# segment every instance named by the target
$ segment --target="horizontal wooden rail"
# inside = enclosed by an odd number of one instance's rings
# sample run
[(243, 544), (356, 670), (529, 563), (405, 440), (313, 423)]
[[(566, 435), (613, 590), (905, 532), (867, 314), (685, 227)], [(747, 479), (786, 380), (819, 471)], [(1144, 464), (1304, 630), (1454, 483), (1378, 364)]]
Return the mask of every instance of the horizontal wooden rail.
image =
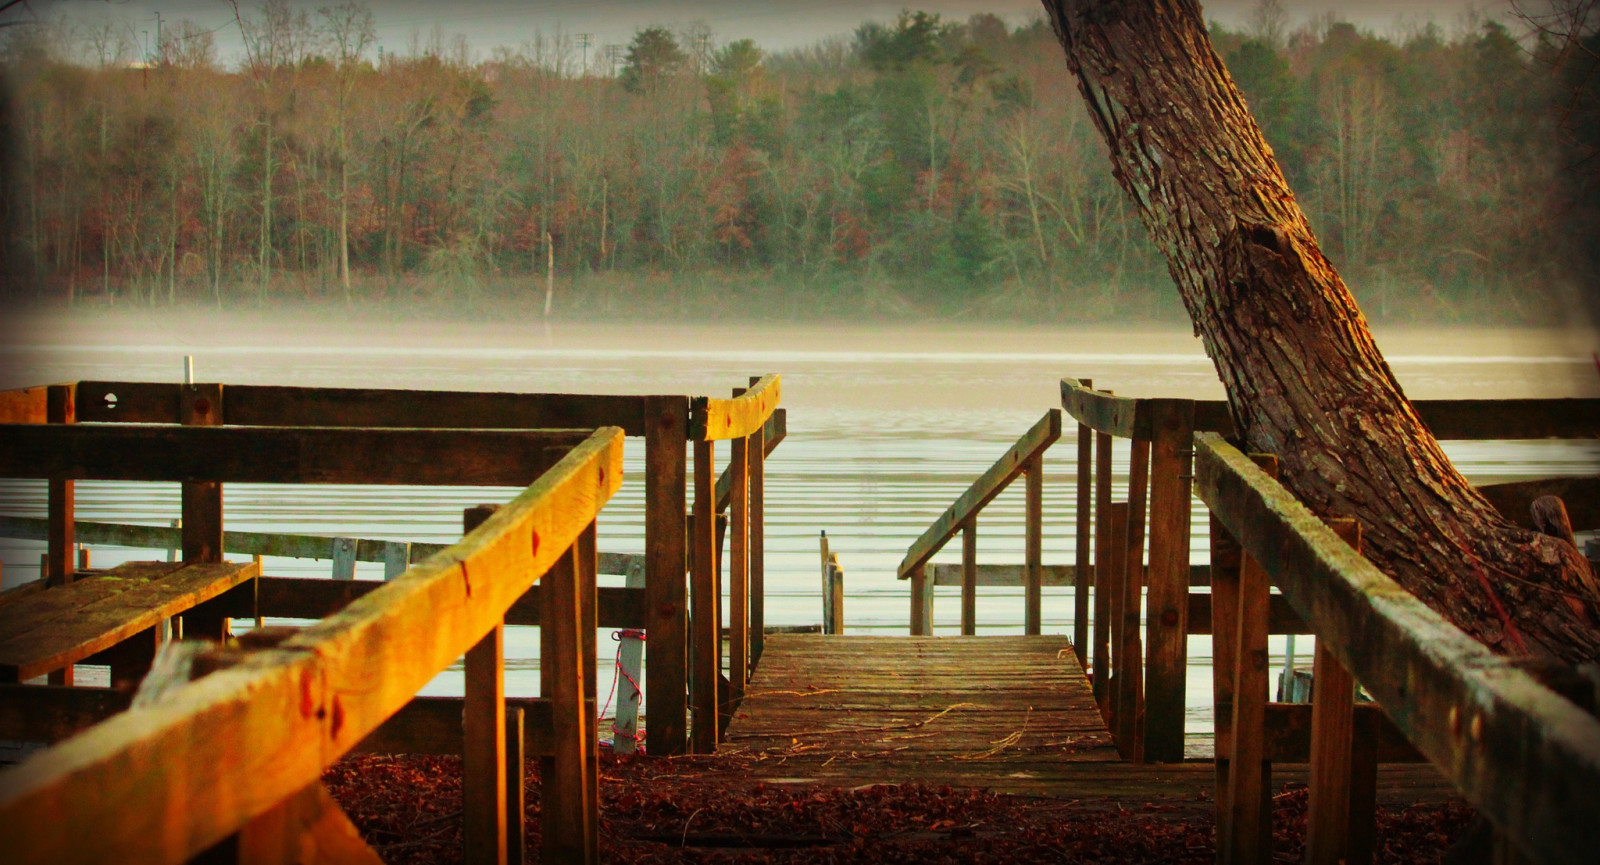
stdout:
[(1600, 846), (1600, 821), (1593, 820), (1593, 803), (1600, 800), (1600, 720), (1538, 683), (1512, 659), (1494, 654), (1403, 589), (1345, 543), (1287, 491), (1218, 435), (1204, 433), (1196, 437), (1196, 492), (1316, 631), (1319, 642), (1372, 693), (1401, 731), (1460, 791), (1528, 856), (1545, 863), (1587, 861)]
[(1041, 454), (1060, 438), (1061, 430), (1061, 410), (1051, 409), (987, 470), (912, 544), (897, 570), (898, 579), (907, 579), (917, 572), (970, 520), (1025, 470), (1033, 459)]
[(696, 441), (726, 440), (746, 437), (761, 429), (779, 405), (781, 392), (779, 375), (770, 374), (761, 378), (742, 395), (729, 399), (694, 397), (691, 403), (689, 438)]
[[(224, 531), (224, 553), (296, 558), (331, 559), (337, 538), (317, 535)], [(76, 521), (74, 527), (76, 542), (81, 544), (115, 546), (148, 549), (181, 549), (182, 529), (172, 527)], [(0, 537), (33, 540), (47, 540), (48, 520), (41, 518), (0, 516)], [(634, 562), (643, 560), (643, 554), (600, 552), (597, 573), (623, 576)], [(386, 562), (386, 549), (393, 541), (377, 539), (351, 539), (354, 547), (353, 560), (367, 562)], [(403, 542), (409, 545), (411, 563), (420, 561), (450, 545), (425, 542)]]
[[(1025, 566), (1008, 564), (977, 564), (976, 569), (977, 587), (1020, 587), (1024, 585)], [(1041, 570), (1043, 587), (1072, 587), (1075, 583), (1078, 568), (1074, 565), (1042, 565)], [(960, 586), (962, 582), (962, 565), (955, 563), (929, 563), (924, 566), (933, 577), (933, 586)], [(1190, 586), (1208, 586), (1210, 582), (1210, 567), (1206, 565), (1190, 565)], [(1092, 567), (1087, 575), (1086, 587), (1094, 586)]]
[[(628, 435), (639, 436), (645, 432), (646, 397), (629, 395), (537, 394), (244, 385), (222, 385), (227, 425), (370, 427), (444, 427), (464, 429), (510, 429), (622, 427)], [(76, 384), (76, 418), (78, 422), (180, 423), (184, 384), (164, 383), (85, 381)]]
[[(1600, 398), (1510, 399), (1415, 400), (1411, 403), (1429, 430), (1440, 440), (1490, 440), (1560, 438), (1588, 438), (1600, 433)], [(1075, 419), (1099, 432), (1125, 438), (1146, 438), (1150, 431), (1149, 400), (1113, 395), (1084, 386), (1073, 378), (1060, 381), (1062, 405)], [(1196, 430), (1232, 435), (1235, 431), (1226, 401), (1194, 401)]]
[[(372, 580), (340, 580), (263, 577), (258, 580), (256, 600), (253, 609), (247, 605), (225, 611), (229, 616), (242, 618), (260, 615), (266, 617), (312, 619), (325, 618), (335, 614), (356, 600), (381, 588), (385, 583)], [(644, 589), (613, 586), (597, 587), (597, 627), (642, 629), (646, 626), (647, 616)], [(537, 586), (507, 609), (504, 624), (534, 626), (540, 625), (540, 590)]]
[(156, 706), (126, 711), (0, 775), (0, 833), (8, 838), (7, 857), (19, 863), (67, 861), (173, 862), (189, 859), (319, 779), (325, 769), (403, 707), (438, 672), (453, 663), (502, 621), (506, 611), (579, 542), (622, 481), (623, 430), (609, 427), (596, 432), (458, 543), (273, 649), (250, 654), (241, 664), (198, 680)]
[(175, 427), (143, 425), (12, 425), (0, 425), (0, 477), (148, 481), (201, 481), (306, 484), (406, 484), (466, 486), (525, 486), (590, 434), (582, 430), (365, 429), (313, 427)]

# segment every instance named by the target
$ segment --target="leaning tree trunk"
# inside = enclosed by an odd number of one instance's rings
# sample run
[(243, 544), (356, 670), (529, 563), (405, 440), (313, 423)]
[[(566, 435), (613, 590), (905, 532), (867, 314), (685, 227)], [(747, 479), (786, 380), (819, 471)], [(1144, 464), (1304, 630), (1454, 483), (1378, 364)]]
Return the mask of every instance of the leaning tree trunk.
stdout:
[(1115, 175), (1165, 256), (1188, 311), (1225, 386), (1236, 428), (1252, 449), (1277, 454), (1284, 484), (1321, 516), (1354, 516), (1362, 526), (1364, 550), (1379, 567), (1462, 629), (1504, 654), (1550, 656), (1570, 662), (1600, 659), (1600, 591), (1575, 546), (1510, 525), (1456, 471), (1410, 405), (1378, 349), (1352, 296), (1322, 251), (1246, 105), (1208, 39), (1196, 0), (1043, 0), (1096, 125), (1108, 144)]

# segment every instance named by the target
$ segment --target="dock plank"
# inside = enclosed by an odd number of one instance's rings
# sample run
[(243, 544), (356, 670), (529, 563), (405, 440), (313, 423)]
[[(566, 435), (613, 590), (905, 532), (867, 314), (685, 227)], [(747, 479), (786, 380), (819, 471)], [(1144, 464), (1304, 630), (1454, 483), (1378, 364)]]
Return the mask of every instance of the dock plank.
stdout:
[(0, 629), (0, 678), (12, 681), (24, 680), (75, 663), (212, 598), (259, 575), (259, 566), (254, 563), (203, 563), (181, 564), (134, 562), (113, 569), (93, 580), (47, 589), (11, 605)]
[[(1208, 798), (1216, 786), (1213, 761), (1138, 766), (1120, 759), (1069, 640), (1061, 636), (951, 637), (883, 637), (770, 634), (742, 704), (736, 710), (717, 753), (748, 758), (742, 773), (767, 782), (852, 786), (881, 783), (921, 783), (982, 788), (1020, 795), (1141, 801)], [(1381, 765), (1378, 790), (1383, 804), (1438, 802), (1456, 797), (1453, 788), (1428, 764)], [(1274, 765), (1273, 787), (1307, 782), (1306, 765)]]

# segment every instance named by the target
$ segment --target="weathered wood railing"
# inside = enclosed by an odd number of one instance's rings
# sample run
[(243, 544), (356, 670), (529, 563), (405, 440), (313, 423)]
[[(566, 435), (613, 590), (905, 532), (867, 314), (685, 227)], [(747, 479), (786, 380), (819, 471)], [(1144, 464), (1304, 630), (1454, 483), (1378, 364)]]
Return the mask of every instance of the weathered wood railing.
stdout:
[[(1078, 421), (1077, 565), (1071, 571), (1075, 593), (1074, 643), (1092, 671), (1095, 690), (1125, 756), (1155, 762), (1177, 762), (1183, 758), (1187, 634), (1211, 634), (1213, 594), (1191, 593), (1189, 587), (1211, 583), (1211, 568), (1190, 565), (1190, 485), (1193, 455), (1190, 437), (1199, 432), (1233, 433), (1226, 403), (1218, 401), (1128, 398), (1093, 389), (1088, 379), (1061, 381), (1063, 407)], [(1424, 421), (1441, 440), (1484, 440), (1590, 436), (1600, 429), (1600, 399), (1516, 399), (1512, 400), (1420, 400), (1413, 403)], [(1480, 487), (1507, 518), (1527, 524), (1529, 501), (1553, 488), (1600, 490), (1596, 479), (1556, 479)], [(1310, 717), (1303, 707), (1275, 706), (1267, 707), (1268, 743), (1283, 743), (1280, 760), (1303, 754)], [(1305, 634), (1311, 631), (1282, 596), (1269, 598), (1267, 634)], [(1118, 437), (1130, 440), (1127, 495), (1124, 503), (1112, 502), (1111, 445)], [(1597, 508), (1593, 496), (1570, 499), (1574, 520), (1588, 523)], [(1387, 743), (1396, 738), (1380, 714), (1373, 714), (1375, 735)], [(1404, 760), (1408, 748), (1383, 746), (1385, 756)], [(1146, 612), (1138, 609), (1142, 591)]]
[[(1310, 795), (1307, 862), (1371, 862), (1374, 785), (1380, 746), (1370, 727), (1374, 710), (1361, 713), (1352, 701), (1354, 681), (1373, 695), (1395, 727), (1496, 826), (1502, 843), (1530, 861), (1548, 863), (1591, 861), (1600, 845), (1600, 720), (1534, 680), (1516, 660), (1496, 655), (1408, 593), (1361, 556), (1354, 522), (1326, 526), (1273, 479), (1272, 457), (1248, 458), (1214, 432), (1197, 436), (1196, 491), (1212, 510), (1214, 616), (1219, 624), (1231, 618), (1234, 628), (1219, 628), (1218, 658), (1218, 862), (1271, 862), (1271, 733), (1266, 695), (1266, 606), (1269, 584), (1275, 584), (1317, 637), (1315, 687), (1309, 722)], [(1498, 420), (1456, 413), (1454, 403), (1428, 421), (1437, 434), (1576, 432), (1564, 421), (1528, 427), (1526, 417)], [(1593, 434), (1597, 401), (1571, 401), (1554, 407)], [(1536, 483), (1503, 486), (1495, 494), (1504, 500), (1518, 500), (1539, 487)], [(1574, 528), (1596, 528), (1592, 497)], [(1439, 421), (1454, 416), (1463, 422), (1452, 428)]]
[[(0, 822), (11, 861), (185, 862), (209, 850), (242, 859), (288, 861), (296, 850), (316, 849), (338, 861), (378, 861), (321, 785), (321, 773), (339, 757), (385, 726), (386, 719), (418, 712), (412, 696), (438, 672), (466, 655), (465, 696), (453, 713), (463, 759), (464, 836), (468, 861), (521, 861), (521, 765), (524, 742), (544, 758), (544, 857), (548, 861), (595, 862), (597, 816), (594, 709), (596, 516), (622, 482), (623, 431), (0, 426), (0, 477), (49, 477), (53, 484), (89, 478), (213, 485), (234, 482), (529, 486), (458, 542), (274, 647), (244, 654), (230, 667), (180, 687), (154, 705), (126, 710), (0, 775)], [(502, 627), (509, 611), (532, 595), (539, 606), (544, 653), (540, 711), (508, 719), (503, 691)], [(226, 632), (217, 626), (248, 596), (230, 592), (196, 609), (196, 620), (214, 637)], [(186, 529), (191, 558), (220, 559), (221, 513), (206, 515), (207, 535)], [(45, 699), (92, 689), (11, 686), (4, 701), (13, 708), (36, 692)]]
[(974, 635), (976, 624), (976, 589), (981, 585), (1003, 585), (1002, 581), (983, 578), (999, 572), (980, 569), (977, 563), (977, 520), (983, 509), (1019, 476), (1025, 476), (1025, 563), (1020, 572), (1025, 598), (1025, 634), (1041, 633), (1041, 590), (1045, 576), (1042, 560), (1042, 523), (1043, 453), (1061, 437), (1061, 411), (1052, 408), (996, 461), (911, 545), (897, 570), (898, 579), (911, 579), (910, 632), (914, 635), (932, 635), (934, 586), (939, 583), (931, 560), (959, 531), (962, 535), (962, 561), (959, 584), (962, 588), (961, 634)]
[[(704, 494), (716, 506), (698, 509), (703, 514), (729, 509), (736, 488), (742, 490), (742, 518), (728, 521), (743, 527), (731, 559), (744, 577), (732, 581), (732, 591), (743, 593), (732, 622), (742, 635), (729, 654), (743, 653), (745, 670), (754, 655), (759, 655), (764, 618), (764, 567), (762, 565), (764, 456), (785, 436), (785, 413), (779, 408), (779, 377), (751, 378), (749, 392), (728, 400), (683, 395), (519, 394), (308, 387), (92, 381), (0, 392), (0, 423), (123, 423), (338, 428), (451, 427), (472, 429), (592, 428), (606, 424), (645, 439), (645, 586), (640, 597), (626, 607), (641, 619), (605, 619), (607, 627), (642, 628), (649, 632), (646, 743), (652, 754), (682, 754), (691, 745), (688, 737), (691, 681), (720, 681), (720, 649), (698, 653), (691, 668), (690, 596), (686, 579), (692, 563), (704, 559), (699, 586), (709, 600), (721, 580), (716, 578), (715, 519), (708, 520), (709, 529), (692, 529), (686, 494), (689, 491), (689, 441), (695, 441), (695, 502)], [(185, 483), (183, 488), (182, 543), (186, 556), (224, 547), (220, 495), (213, 484)], [(46, 579), (56, 583), (71, 579), (74, 548), (73, 481), (49, 481)], [(711, 491), (701, 490), (699, 472), (711, 477), (714, 440), (731, 440), (736, 458)], [(728, 702), (702, 688), (706, 707)], [(338, 592), (330, 587), (292, 587), (296, 592)], [(714, 747), (715, 737), (697, 739), (698, 747)], [(616, 589), (612, 592), (641, 594), (639, 589)], [(714, 621), (717, 605), (707, 603)]]
[[(726, 720), (743, 696), (754, 659), (760, 655), (764, 630), (764, 461), (769, 422), (777, 412), (780, 395), (778, 375), (750, 379), (750, 388), (735, 388), (732, 399), (694, 398), (688, 437), (694, 441), (693, 513), (690, 548), (691, 613), (691, 654), (692, 748), (699, 753), (714, 752)], [(714, 467), (715, 441), (730, 441), (727, 530), (729, 542), (728, 593), (729, 600), (728, 675), (723, 677), (721, 602), (723, 590), (716, 526), (720, 502)], [(654, 690), (649, 691), (651, 726), (655, 724)]]

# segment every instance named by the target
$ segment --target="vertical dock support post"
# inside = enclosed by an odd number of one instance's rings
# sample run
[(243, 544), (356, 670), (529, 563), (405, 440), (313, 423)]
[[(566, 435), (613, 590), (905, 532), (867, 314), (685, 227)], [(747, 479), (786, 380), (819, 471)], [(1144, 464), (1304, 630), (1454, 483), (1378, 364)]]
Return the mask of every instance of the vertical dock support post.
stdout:
[[(181, 485), (182, 513), (182, 557), (185, 562), (223, 562), (223, 486), (217, 482), (186, 482)], [(203, 384), (188, 383), (180, 390), (178, 416), (182, 425), (219, 426), (224, 423), (223, 386), (217, 383)], [(226, 642), (229, 635), (229, 618), (216, 613), (211, 604), (205, 604), (193, 609), (181, 617), (183, 639), (200, 638)]]
[[(503, 624), (495, 624), (464, 656), (464, 674), (462, 787), (463, 807), (463, 837), (465, 861), (475, 863), (505, 863), (507, 859), (507, 766), (504, 688)], [(464, 533), (470, 533), (490, 517), (497, 508), (493, 505), (479, 505), (465, 510), (463, 516)], [(551, 620), (542, 620), (542, 630), (551, 628)]]
[(646, 414), (645, 538), (646, 542), (645, 587), (646, 591), (649, 677), (646, 687), (651, 709), (646, 735), (649, 752), (664, 756), (687, 752), (686, 732), (688, 668), (688, 599), (686, 590), (688, 521), (685, 498), (689, 399), (682, 396), (654, 396), (647, 399)]
[[(61, 586), (73, 581), (75, 570), (73, 555), (75, 543), (75, 481), (67, 479), (54, 478), (47, 480), (47, 551), (43, 557), (41, 578), (46, 586)], [(46, 393), (46, 423), (66, 424), (75, 422), (75, 386), (70, 384), (48, 386)], [(69, 664), (64, 669), (48, 672), (47, 683), (53, 685), (70, 686), (74, 684), (74, 668)]]
[(1136, 439), (1131, 442), (1127, 512), (1121, 568), (1123, 597), (1121, 638), (1116, 649), (1120, 655), (1118, 670), (1120, 706), (1117, 715), (1119, 724), (1128, 737), (1126, 755), (1135, 763), (1144, 763), (1144, 722), (1143, 653), (1141, 625), (1145, 563), (1144, 558), (1145, 525), (1151, 446), (1149, 439)]
[[(595, 721), (588, 696), (594, 674), (593, 652), (585, 653), (584, 624), (593, 619), (594, 563), (592, 540), (586, 544), (582, 537), (545, 574), (541, 610), (541, 694), (550, 701), (553, 756), (541, 757), (542, 803), (542, 862), (595, 863), (597, 840)], [(592, 538), (593, 524), (584, 534)]]
[[(1093, 435), (1089, 427), (1080, 422), (1077, 428), (1076, 525), (1073, 624), (1073, 644), (1080, 667), (1088, 668), (1091, 610), (1089, 593), (1093, 578), (1091, 553), (1093, 521)], [(1084, 388), (1092, 388), (1092, 379), (1085, 378), (1078, 381)]]
[(1242, 551), (1237, 542), (1213, 513), (1209, 518), (1209, 534), (1213, 639), (1213, 678), (1214, 742), (1218, 743), (1215, 760), (1215, 785), (1217, 848), (1217, 863), (1224, 865), (1223, 851), (1230, 848), (1231, 825), (1228, 798), (1230, 790), (1231, 762), (1220, 743), (1231, 743), (1234, 688), (1234, 678), (1231, 672), (1235, 667), (1239, 585)]
[[(1312, 715), (1306, 862), (1310, 865), (1362, 864), (1372, 860), (1371, 844), (1365, 844), (1364, 856), (1357, 857), (1358, 840), (1371, 837), (1374, 815), (1369, 807), (1364, 812), (1354, 807), (1359, 796), (1353, 783), (1353, 758), (1356, 747), (1354, 715), (1354, 679), (1320, 640), (1314, 652)], [(1359, 552), (1360, 548), (1360, 528), (1353, 519), (1328, 520), (1331, 529)]]
[(934, 585), (934, 565), (930, 562), (911, 575), (910, 618), (910, 631), (912, 636), (932, 636)]
[(1094, 435), (1095, 467), (1094, 474), (1095, 496), (1094, 563), (1094, 610), (1093, 653), (1091, 661), (1092, 691), (1104, 714), (1108, 713), (1107, 690), (1110, 673), (1109, 664), (1112, 594), (1109, 585), (1114, 582), (1111, 572), (1110, 516), (1108, 512), (1112, 495), (1112, 435), (1096, 431)]
[[(749, 653), (752, 664), (759, 662), (764, 647), (765, 611), (764, 553), (765, 535), (765, 522), (764, 518), (765, 500), (764, 491), (766, 443), (765, 427), (754, 432), (749, 438), (748, 519)], [(752, 376), (751, 385), (760, 380)]]
[(692, 745), (695, 753), (713, 753), (718, 737), (718, 695), (721, 675), (720, 598), (716, 568), (714, 441), (706, 440), (694, 442), (693, 534), (691, 572), (692, 594), (691, 638), (692, 654), (691, 690), (693, 709)]
[(1192, 484), (1194, 405), (1191, 400), (1150, 400), (1152, 436), (1147, 594), (1147, 674), (1144, 681), (1146, 729), (1144, 736), (1145, 759), (1153, 763), (1181, 762), (1183, 758), (1189, 581), (1190, 507)]
[(962, 528), (961, 632), (963, 636), (975, 636), (977, 572), (976, 568), (977, 521), (974, 515), (967, 519)]
[(1123, 695), (1127, 674), (1127, 659), (1125, 655), (1125, 641), (1127, 592), (1125, 586), (1128, 581), (1127, 546), (1128, 506), (1126, 502), (1112, 502), (1105, 511), (1108, 531), (1103, 539), (1107, 552), (1105, 566), (1098, 569), (1104, 576), (1096, 590), (1106, 595), (1108, 608), (1106, 619), (1107, 641), (1110, 652), (1107, 686), (1101, 702), (1102, 713), (1113, 735), (1119, 754), (1126, 760), (1132, 760), (1132, 730), (1123, 727), (1125, 721), (1133, 721), (1125, 709)]
[(726, 701), (732, 706), (742, 701), (749, 675), (749, 639), (750, 617), (749, 576), (749, 498), (748, 491), (750, 440), (741, 436), (732, 440), (729, 469), (732, 482), (728, 510), (730, 541), (730, 567), (728, 572), (730, 605), (729, 664), (729, 693)]
[(1025, 470), (1025, 608), (1025, 635), (1038, 635), (1042, 633), (1042, 560), (1043, 462), (1042, 455), (1034, 455)]
[[(1218, 848), (1223, 860), (1244, 865), (1271, 861), (1270, 763), (1264, 755), (1264, 732), (1269, 673), (1267, 636), (1271, 585), (1265, 572), (1247, 553), (1241, 557), (1238, 584), (1234, 650), (1230, 756), (1232, 764), (1228, 780), (1228, 848)], [(1277, 459), (1269, 455), (1251, 455), (1272, 478), (1277, 476)]]

